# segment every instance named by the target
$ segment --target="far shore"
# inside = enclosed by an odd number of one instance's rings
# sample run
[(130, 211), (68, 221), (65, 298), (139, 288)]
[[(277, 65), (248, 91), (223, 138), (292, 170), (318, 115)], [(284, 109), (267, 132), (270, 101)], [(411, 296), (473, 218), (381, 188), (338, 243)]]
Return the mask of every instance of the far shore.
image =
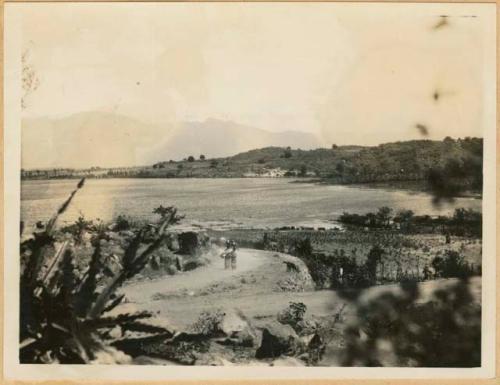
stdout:
[[(111, 176), (105, 175), (101, 176), (89, 175), (84, 178), (97, 180), (104, 179), (108, 180), (115, 179), (141, 179), (145, 180), (168, 179), (166, 180), (205, 179), (209, 180), (218, 179), (282, 179), (289, 180), (290, 183), (301, 183), (316, 184), (328, 186), (339, 186), (352, 187), (366, 189), (381, 189), (391, 191), (401, 190), (418, 193), (432, 193), (424, 180), (395, 181), (354, 183), (337, 182), (322, 178), (304, 177), (284, 177), (252, 176), (226, 177), (219, 176), (217, 177), (205, 177), (201, 176), (181, 177), (123, 176)], [(69, 175), (61, 177), (21, 177), (21, 182), (33, 181), (74, 180), (82, 178), (82, 175)], [(472, 190), (464, 190), (450, 198), (467, 198), (482, 199), (482, 191)]]

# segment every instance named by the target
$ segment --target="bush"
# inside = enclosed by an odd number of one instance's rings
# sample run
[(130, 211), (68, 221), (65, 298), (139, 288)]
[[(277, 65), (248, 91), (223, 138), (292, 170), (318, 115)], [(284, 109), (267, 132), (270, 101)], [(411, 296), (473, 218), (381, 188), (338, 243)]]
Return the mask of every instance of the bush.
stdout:
[(86, 221), (83, 215), (81, 215), (74, 224), (61, 228), (61, 232), (72, 234), (75, 239), (75, 241), (78, 245), (82, 240), (83, 235), (85, 231), (91, 229), (94, 224), (91, 220)]
[(377, 268), (382, 259), (382, 255), (384, 254), (384, 250), (376, 244), (375, 246), (371, 248), (368, 254), (365, 264), (367, 272), (368, 272), (369, 278), (372, 284), (375, 284), (377, 279)]
[(131, 227), (130, 219), (124, 215), (120, 215), (116, 218), (115, 223), (114, 231), (120, 231), (129, 230)]
[[(466, 281), (459, 281), (453, 286), (440, 289), (433, 293), (431, 300), (425, 303), (418, 303), (419, 295), (418, 286), (414, 283), (401, 284), (401, 293), (385, 292), (363, 304), (355, 302), (357, 323), (347, 328), (344, 334), (346, 347), (342, 361), (342, 366), (403, 366), (426, 367), (477, 367), (481, 365), (481, 306), (475, 303)], [(386, 361), (392, 356), (396, 361)], [(382, 341), (386, 347), (381, 351)]]
[(290, 325), (296, 332), (300, 332), (298, 324), (304, 320), (304, 316), (308, 307), (304, 303), (300, 302), (290, 302), (288, 308), (285, 309), (278, 314), (277, 318), (279, 322), (286, 325)]
[(474, 271), (473, 267), (466, 262), (456, 251), (451, 250), (447, 250), (444, 258), (437, 256), (432, 260), (431, 264), (434, 270), (436, 277), (449, 278), (464, 278), (473, 275)]
[(331, 285), (332, 271), (332, 267), (330, 262), (327, 257), (321, 254), (315, 254), (303, 259), (316, 286), (319, 289), (327, 288)]
[(204, 336), (216, 337), (224, 334), (223, 333), (220, 328), (220, 325), (224, 318), (226, 314), (220, 309), (213, 311), (203, 311), (198, 318), (196, 322), (191, 325), (190, 330), (191, 332), (206, 335)]
[(295, 251), (297, 256), (301, 258), (305, 258), (313, 256), (312, 255), (313, 250), (310, 238), (308, 237), (307, 237), (300, 240), (295, 243)]

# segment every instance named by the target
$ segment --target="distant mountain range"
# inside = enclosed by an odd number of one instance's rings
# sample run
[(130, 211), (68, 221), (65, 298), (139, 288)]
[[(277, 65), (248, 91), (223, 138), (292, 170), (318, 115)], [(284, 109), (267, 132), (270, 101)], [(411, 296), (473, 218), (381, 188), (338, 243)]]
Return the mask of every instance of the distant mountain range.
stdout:
[(144, 165), (165, 160), (180, 160), (191, 156), (198, 157), (202, 154), (211, 158), (226, 157), (257, 148), (272, 146), (289, 146), (293, 148), (310, 149), (321, 147), (321, 142), (315, 135), (296, 131), (272, 132), (223, 120), (211, 119), (201, 122), (184, 122), (174, 125), (149, 124), (126, 116), (103, 112), (86, 112), (59, 119), (38, 118), (22, 120), (22, 168), (55, 168), (122, 167)]
[(320, 141), (312, 134), (294, 131), (272, 132), (231, 122), (214, 119), (209, 119), (203, 122), (183, 122), (178, 129), (174, 130), (162, 147), (155, 151), (156, 161), (172, 159), (176, 160), (186, 158), (191, 155), (197, 158), (202, 154), (209, 158), (215, 158), (226, 157), (254, 149), (273, 146), (312, 149), (321, 147)]

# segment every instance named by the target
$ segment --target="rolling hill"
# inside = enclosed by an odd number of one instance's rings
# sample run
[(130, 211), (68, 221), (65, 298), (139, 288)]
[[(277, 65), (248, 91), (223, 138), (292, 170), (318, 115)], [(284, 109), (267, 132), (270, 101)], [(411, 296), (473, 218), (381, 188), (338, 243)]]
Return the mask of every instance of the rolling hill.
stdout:
[(330, 149), (321, 148), (310, 150), (274, 146), (251, 150), (227, 157), (202, 157), (191, 155), (181, 161), (165, 160), (143, 167), (127, 167), (104, 169), (24, 171), (22, 178), (107, 177), (157, 178), (226, 178), (249, 177), (310, 177), (334, 184), (403, 182), (412, 181), (420, 185), (430, 182), (435, 189), (447, 196), (452, 196), (457, 193), (454, 189), (481, 190), (482, 178), (483, 140), (479, 138), (452, 139), (448, 137), (441, 141), (422, 140), (388, 143), (373, 147), (355, 146), (334, 146)]

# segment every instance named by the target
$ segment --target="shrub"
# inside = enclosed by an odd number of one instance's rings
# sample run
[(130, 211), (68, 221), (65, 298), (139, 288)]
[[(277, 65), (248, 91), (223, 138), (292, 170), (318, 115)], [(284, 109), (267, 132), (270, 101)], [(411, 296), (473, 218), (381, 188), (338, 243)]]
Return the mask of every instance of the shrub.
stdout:
[(375, 246), (371, 248), (368, 254), (367, 259), (365, 263), (366, 268), (369, 275), (369, 278), (372, 284), (376, 284), (377, 274), (377, 268), (382, 259), (382, 255), (384, 254), (384, 250), (376, 244)]
[(190, 328), (191, 332), (196, 333), (202, 334), (206, 336), (215, 337), (220, 335), (224, 333), (220, 329), (220, 325), (224, 318), (225, 314), (221, 309), (218, 309), (214, 311), (203, 311), (198, 318), (196, 322), (192, 324)]
[(310, 257), (312, 254), (313, 250), (310, 238), (306, 237), (296, 242), (295, 246), (296, 254), (298, 257), (305, 258)]
[(331, 285), (332, 269), (331, 265), (325, 256), (320, 254), (315, 254), (303, 259), (315, 284), (318, 289), (322, 289)]
[(436, 278), (437, 277), (449, 278), (453, 277), (464, 278), (470, 276), (474, 273), (474, 269), (468, 264), (458, 252), (451, 250), (447, 250), (444, 258), (437, 256), (432, 260), (431, 264), (434, 270)]
[(85, 231), (90, 229), (93, 225), (93, 222), (90, 220), (85, 220), (84, 216), (80, 215), (75, 223), (71, 225), (61, 228), (61, 231), (73, 235), (74, 238), (76, 243), (80, 243), (82, 240), (83, 235)]
[(304, 316), (308, 307), (304, 303), (300, 302), (290, 302), (288, 307), (282, 311), (278, 313), (277, 319), (280, 323), (284, 324), (289, 325), (297, 331), (297, 327), (300, 322), (304, 320)]
[[(365, 303), (355, 302), (357, 323), (346, 328), (344, 335), (346, 346), (341, 365), (348, 366), (387, 366), (448, 367), (476, 367), (481, 365), (481, 306), (475, 303), (466, 281), (459, 281), (455, 285), (434, 291), (430, 302), (418, 303), (419, 295), (418, 286), (414, 283), (401, 284), (401, 293), (384, 292)], [(385, 361), (391, 356), (395, 358), (397, 362)], [(381, 351), (382, 341), (387, 348)]]
[(131, 227), (130, 219), (124, 215), (118, 215), (118, 216), (115, 221), (115, 225), (114, 230), (117, 231), (129, 230)]

